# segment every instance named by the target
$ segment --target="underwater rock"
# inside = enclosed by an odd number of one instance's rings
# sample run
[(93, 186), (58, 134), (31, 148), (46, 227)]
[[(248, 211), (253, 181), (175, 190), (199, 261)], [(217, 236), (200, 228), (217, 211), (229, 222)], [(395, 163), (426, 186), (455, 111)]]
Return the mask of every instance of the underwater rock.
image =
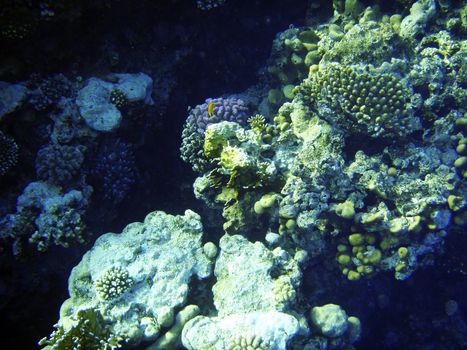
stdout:
[(142, 101), (147, 104), (154, 104), (151, 97), (152, 87), (152, 79), (144, 73), (136, 74), (115, 74), (111, 77), (117, 81), (114, 83), (102, 80), (94, 77), (89, 79), (86, 84), (78, 93), (76, 100), (80, 113), (88, 125), (88, 126), (97, 131), (109, 132), (118, 128), (120, 124), (122, 117), (121, 113), (115, 104), (111, 101), (111, 95), (112, 91), (118, 91), (122, 93), (129, 102)]
[[(253, 243), (239, 235), (224, 235), (219, 242), (220, 252), (214, 271), (217, 281), (213, 288), (214, 302), (219, 316), (257, 311), (283, 311), (287, 309), (287, 305), (296, 298), (296, 289), (300, 283), (301, 273), (297, 262), (284, 250), (280, 248), (270, 251), (260, 242)], [(271, 270), (284, 271), (281, 275), (271, 276)]]
[(213, 287), (214, 303), (218, 312), (216, 317), (199, 316), (189, 321), (183, 329), (182, 342), (189, 349), (237, 349), (285, 349), (289, 339), (299, 332), (305, 332), (309, 330), (293, 316), (282, 312), (295, 300), (296, 292), (301, 276), (297, 261), (281, 248), (277, 248), (271, 251), (260, 242), (253, 243), (239, 235), (224, 235), (219, 242), (220, 253), (216, 261), (215, 272), (218, 281)]
[(410, 15), (409, 15), (402, 19), (400, 26), (400, 35), (405, 38), (414, 38), (418, 34), (422, 32), (424, 28), (427, 23), (436, 13), (436, 5), (435, 0), (420, 0), (415, 2), (410, 9)]
[(26, 87), (21, 84), (11, 84), (6, 82), (0, 81), (0, 120), (7, 114), (12, 112), (21, 105), (21, 104), (26, 97), (28, 91)]
[(320, 307), (314, 307), (311, 312), (311, 317), (313, 325), (324, 335), (330, 337), (337, 337), (343, 335), (347, 330), (348, 325), (347, 322), (347, 315), (343, 309), (341, 309), (339, 305), (332, 304), (328, 304)]
[(62, 306), (58, 326), (66, 330), (70, 328), (70, 323), (82, 307), (97, 309), (111, 324), (111, 333), (120, 337), (126, 342), (134, 345), (144, 340), (153, 340), (157, 338), (161, 328), (171, 324), (174, 311), (186, 302), (189, 291), (188, 283), (195, 276), (199, 279), (208, 277), (211, 273), (211, 261), (204, 255), (201, 239), (203, 233), (199, 215), (187, 209), (183, 216), (172, 216), (159, 211), (148, 214), (143, 223), (133, 223), (128, 225), (121, 234), (108, 233), (98, 238), (93, 248), (84, 255), (81, 261), (72, 271), (69, 281), (70, 299), (66, 300)]
[(150, 105), (154, 104), (151, 95), (153, 87), (153, 82), (151, 78), (147, 75), (143, 73), (132, 74), (124, 73), (114, 74), (118, 82), (113, 85), (113, 90), (121, 91), (125, 96), (128, 102), (133, 102), (142, 101), (146, 104)]
[(174, 325), (162, 336), (158, 339), (156, 343), (145, 349), (148, 350), (169, 350), (174, 349), (180, 347), (181, 343), (181, 336), (183, 328), (187, 322), (197, 316), (200, 312), (200, 308), (196, 305), (188, 305), (177, 314)]
[(314, 327), (314, 331), (321, 335), (325, 336), (330, 344), (332, 349), (339, 348), (344, 344), (351, 344), (357, 341), (361, 334), (361, 324), (359, 318), (352, 316), (348, 316), (346, 312), (339, 305), (333, 304), (325, 304), (327, 305), (313, 307), (310, 313), (312, 326)]
[(300, 329), (300, 325), (296, 318), (291, 315), (284, 313), (271, 311), (269, 312), (254, 312), (242, 314), (237, 314), (221, 317), (211, 317), (199, 316), (189, 321), (183, 329), (182, 338), (183, 345), (190, 350), (200, 350), (208, 348), (212, 350), (250, 349), (261, 350), (285, 350), (288, 341), (296, 335)]
[(85, 86), (78, 93), (76, 100), (80, 113), (86, 122), (88, 126), (97, 131), (105, 131), (107, 132), (115, 130), (120, 124), (122, 117), (120, 112), (114, 104), (110, 102), (109, 97), (110, 92), (113, 88), (113, 84), (96, 78), (90, 78)]

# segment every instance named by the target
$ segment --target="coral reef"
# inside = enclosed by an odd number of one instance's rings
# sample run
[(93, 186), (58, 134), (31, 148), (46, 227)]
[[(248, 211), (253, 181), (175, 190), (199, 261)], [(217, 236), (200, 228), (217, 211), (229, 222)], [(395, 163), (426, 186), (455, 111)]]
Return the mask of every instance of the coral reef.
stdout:
[[(405, 1), (388, 9), (405, 8), (405, 13), (385, 13), (380, 6), (363, 7), (359, 1), (333, 1), (334, 16), (324, 23), (298, 28), (293, 26), (276, 36), (267, 69), (267, 84), (252, 111), (271, 112), (250, 115), (244, 98), (212, 98), (190, 110), (182, 132), (181, 157), (195, 171), (194, 193), (210, 210), (202, 213), (209, 226), (204, 232), (200, 215), (188, 209), (184, 215), (173, 216), (160, 211), (149, 213), (143, 221), (130, 224), (119, 234), (102, 234), (70, 274), (68, 289), (70, 296), (61, 307), (60, 318), (50, 338), (40, 341), (44, 348), (146, 346), (152, 350), (184, 348), (191, 350), (258, 349), (327, 350), (352, 349), (362, 335), (359, 308), (349, 302), (352, 317), (332, 299), (341, 292), (345, 296), (354, 285), (359, 292), (375, 288), (364, 280), (386, 281), (408, 279), (414, 272), (433, 263), (443, 251), (451, 234), (464, 231), (467, 220), (467, 176), (466, 45), (462, 34), (463, 12), (456, 8), (454, 22), (442, 17), (455, 5), (435, 0)], [(122, 114), (133, 101), (151, 102), (152, 79), (143, 74), (116, 74), (107, 81), (91, 77), (77, 95), (75, 110), (70, 107), (69, 118), (75, 122), (71, 133), (56, 114), (53, 135), (66, 141), (48, 144), (37, 154), (37, 173), (42, 180), (29, 183), (17, 200), (17, 211), (0, 221), (1, 234), (18, 242), (23, 236), (43, 250), (53, 244), (65, 246), (85, 240), (85, 227), (82, 216), (91, 192), (78, 173), (84, 158), (78, 140), (87, 134), (93, 141), (99, 132), (115, 132), (120, 126)], [(117, 135), (102, 142), (91, 173), (100, 178), (105, 199), (122, 203), (137, 175), (132, 148)], [(445, 303), (447, 316), (453, 320), (459, 313), (456, 301)], [(211, 9), (223, 1), (197, 1), (200, 9)], [(74, 119), (77, 107), (87, 126), (83, 127)], [(377, 306), (383, 308), (386, 295), (380, 295)], [(66, 107), (66, 98), (53, 104)], [(8, 114), (17, 107), (3, 108)], [(390, 346), (390, 335), (382, 341)]]
[(56, 74), (58, 75), (42, 78), (39, 76), (33, 76), (28, 83), (29, 92), (28, 99), (29, 104), (35, 109), (39, 111), (43, 111), (57, 104), (59, 100), (70, 96), (73, 90), (72, 83), (62, 74)]
[(375, 138), (383, 137), (405, 136), (421, 127), (418, 119), (413, 117), (409, 100), (412, 95), (411, 91), (402, 80), (391, 74), (374, 72), (370, 73), (368, 67), (356, 68), (333, 63), (320, 67), (319, 71), (311, 76), (311, 80), (304, 83), (309, 90), (314, 107), (319, 115), (328, 120), (333, 124), (340, 126), (353, 133), (362, 133)]
[(226, 0), (196, 0), (196, 4), (199, 9), (206, 11), (216, 8), (220, 6), (226, 2)]
[(55, 329), (49, 337), (40, 340), (39, 345), (49, 350), (82, 349), (120, 349), (122, 345), (122, 338), (111, 333), (110, 326), (99, 311), (97, 309), (87, 308), (78, 311), (75, 317), (70, 320), (69, 328), (65, 329), (62, 325), (55, 325)]
[(151, 97), (152, 89), (152, 79), (144, 73), (132, 74), (114, 74), (108, 77), (109, 82), (94, 77), (89, 79), (84, 87), (79, 91), (76, 99), (76, 103), (82, 116), (89, 127), (96, 131), (105, 132), (113, 131), (119, 127), (122, 119), (122, 115), (118, 108), (123, 106), (127, 102), (133, 102), (142, 101), (147, 104), (154, 104)]
[[(73, 320), (78, 318), (83, 305), (98, 312), (99, 317), (105, 317), (109, 334), (113, 337), (119, 337), (129, 344), (137, 344), (144, 340), (155, 340), (163, 334), (163, 328), (172, 325), (176, 309), (185, 305), (189, 291), (188, 284), (192, 277), (205, 278), (211, 274), (211, 261), (204, 255), (201, 242), (202, 228), (199, 215), (187, 210), (183, 216), (173, 216), (160, 212), (149, 213), (143, 223), (133, 223), (127, 226), (121, 234), (109, 233), (99, 237), (92, 249), (86, 253), (82, 260), (73, 270), (69, 282), (70, 298), (62, 306), (60, 320), (58, 324), (59, 329), (68, 337), (74, 333)], [(54, 344), (56, 337), (52, 337), (49, 344)]]
[(331, 304), (325, 304), (327, 305), (313, 307), (311, 311), (311, 322), (316, 331), (329, 338), (336, 338), (345, 336), (350, 338), (350, 343), (353, 343), (360, 336), (361, 328), (360, 322), (357, 317), (348, 316), (344, 310), (339, 305)]
[(52, 244), (67, 247), (71, 244), (84, 243), (86, 235), (86, 226), (82, 218), (83, 213), (90, 195), (91, 189), (86, 186), (80, 191), (74, 189), (64, 193), (60, 188), (45, 182), (37, 181), (29, 184), (24, 188), (23, 192), (17, 199), (17, 212), (7, 215), (0, 220), (0, 225), (2, 229), (2, 239), (13, 239), (13, 251), (19, 255), (21, 248), (21, 241), (23, 237), (28, 238), (30, 243), (36, 245), (39, 251), (46, 251)]
[(7, 114), (12, 112), (18, 108), (23, 102), (26, 98), (28, 89), (24, 85), (20, 84), (11, 84), (6, 82), (0, 81), (0, 121)]
[(242, 336), (232, 341), (232, 342), (230, 346), (227, 348), (230, 350), (244, 350), (248, 349), (261, 350), (270, 349), (272, 346), (270, 342), (262, 340), (262, 339), (256, 336)]
[(199, 173), (205, 170), (206, 166), (206, 159), (204, 159), (202, 149), (204, 133), (209, 125), (217, 123), (221, 121), (234, 121), (241, 124), (245, 123), (248, 115), (248, 109), (242, 100), (238, 99), (224, 98), (218, 98), (216, 99), (208, 99), (202, 104), (191, 109), (189, 115), (186, 120), (182, 133), (181, 156), (184, 161), (191, 165), (194, 171)]
[(46, 181), (49, 183), (57, 185), (70, 185), (74, 179), (80, 172), (84, 159), (84, 155), (85, 147), (81, 145), (74, 146), (55, 144), (50, 144), (41, 148), (38, 152), (36, 158), (36, 172), (39, 179)]
[[(251, 243), (240, 235), (226, 236), (221, 237), (219, 245), (220, 253), (216, 261), (214, 273), (217, 279), (216, 283), (213, 287), (213, 298), (219, 316), (263, 310), (270, 310), (283, 311), (287, 309), (289, 304), (293, 304), (300, 281), (301, 275), (298, 263), (283, 250), (278, 248), (271, 252), (260, 242)], [(274, 279), (270, 274), (271, 269), (277, 271)], [(242, 269), (233, 269), (234, 266), (242, 266)], [(256, 271), (253, 275), (250, 270)]]
[(18, 158), (18, 147), (16, 143), (13, 138), (0, 131), (0, 177), (1, 177), (8, 173), (10, 169), (16, 165)]
[(183, 345), (189, 350), (208, 349), (215, 350), (228, 349), (243, 350), (247, 349), (264, 350), (268, 349), (281, 350), (285, 350), (288, 340), (299, 332), (299, 323), (294, 317), (288, 314), (277, 312), (263, 312), (258, 311), (244, 314), (235, 314), (223, 317), (212, 317), (198, 316), (188, 322), (183, 331), (182, 336)]
[(128, 144), (119, 139), (104, 142), (99, 149), (98, 153), (93, 161), (93, 166), (90, 172), (92, 174), (94, 182), (98, 183), (98, 191), (102, 191), (104, 198), (112, 203), (120, 203), (125, 197), (134, 184), (137, 182), (138, 176), (135, 159), (132, 147)]
[(98, 295), (104, 301), (120, 297), (123, 293), (131, 287), (133, 280), (129, 276), (128, 272), (120, 267), (113, 267), (106, 272), (101, 278), (96, 280), (95, 284), (95, 288)]
[[(194, 182), (195, 195), (209, 205), (223, 210), (225, 232), (257, 236), (260, 231), (271, 244), (283, 246), (290, 240), (307, 251), (311, 257), (329, 254), (324, 237), (329, 236), (337, 250), (336, 258), (342, 272), (351, 280), (374, 276), (378, 271), (392, 270), (397, 279), (405, 279), (416, 269), (432, 261), (432, 255), (440, 251), (441, 243), (454, 223), (464, 224), (466, 190), (463, 180), (465, 176), (463, 116), (465, 91), (454, 76), (461, 68), (450, 59), (466, 54), (461, 47), (455, 45), (451, 34), (443, 31), (427, 35), (417, 44), (405, 42), (403, 37), (397, 39), (401, 46), (388, 50), (388, 39), (374, 40), (366, 30), (357, 31), (352, 19), (361, 15), (360, 26), (375, 24), (376, 34), (392, 23), (370, 7), (360, 13), (346, 2), (342, 17), (312, 29), (292, 28), (281, 34), (275, 42), (277, 52), (273, 51), (274, 67), (270, 72), (277, 75), (288, 65), (279, 65), (277, 53), (328, 50), (309, 66), (309, 76), (294, 88), (291, 102), (283, 103), (271, 124), (260, 118), (251, 119), (250, 130), (237, 124), (223, 122), (209, 126), (204, 135), (203, 156), (213, 165)], [(374, 45), (359, 45), (363, 62), (356, 64), (359, 57), (352, 48), (355, 40)], [(383, 141), (380, 148), (358, 138)], [(292, 83), (301, 76), (296, 74), (281, 83)], [(399, 37), (398, 28), (393, 28), (388, 35)], [(418, 133), (422, 135), (406, 142), (408, 136)], [(365, 52), (370, 50), (376, 55), (368, 57)], [(338, 64), (334, 59), (354, 64)], [(305, 46), (304, 41), (314, 42), (312, 46)], [(347, 146), (350, 142), (354, 150), (349, 152)], [(395, 138), (403, 141), (393, 145)]]
[(433, 18), (436, 13), (436, 5), (435, 1), (427, 0), (419, 0), (412, 5), (410, 9), (410, 14), (403, 19), (400, 25), (400, 33), (401, 37), (413, 39), (424, 30), (424, 28), (429, 20)]

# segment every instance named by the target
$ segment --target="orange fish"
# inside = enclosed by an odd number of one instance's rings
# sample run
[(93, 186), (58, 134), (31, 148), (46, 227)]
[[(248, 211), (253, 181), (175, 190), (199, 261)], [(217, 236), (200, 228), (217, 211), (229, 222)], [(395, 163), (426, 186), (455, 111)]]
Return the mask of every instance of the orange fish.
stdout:
[(211, 117), (213, 115), (214, 111), (214, 109), (215, 105), (213, 101), (211, 101), (208, 105), (207, 110), (208, 116)]

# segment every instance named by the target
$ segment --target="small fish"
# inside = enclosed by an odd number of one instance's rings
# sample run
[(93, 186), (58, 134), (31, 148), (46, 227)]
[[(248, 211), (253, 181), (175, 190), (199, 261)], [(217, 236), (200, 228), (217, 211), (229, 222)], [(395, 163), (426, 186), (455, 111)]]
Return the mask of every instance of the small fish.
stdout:
[(214, 109), (215, 105), (213, 101), (211, 101), (208, 105), (207, 110), (208, 116), (211, 117), (214, 113)]

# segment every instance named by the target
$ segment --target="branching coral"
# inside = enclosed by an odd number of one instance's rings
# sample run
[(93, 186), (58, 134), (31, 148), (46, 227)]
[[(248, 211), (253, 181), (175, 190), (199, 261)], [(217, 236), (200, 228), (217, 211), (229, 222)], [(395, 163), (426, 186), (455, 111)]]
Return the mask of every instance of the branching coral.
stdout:
[(105, 274), (95, 281), (95, 288), (98, 295), (100, 299), (106, 301), (117, 298), (123, 294), (128, 289), (133, 285), (133, 281), (126, 270), (119, 266), (115, 266), (105, 272)]
[(39, 76), (33, 76), (29, 82), (30, 90), (29, 102), (33, 108), (39, 111), (42, 111), (47, 109), (58, 103), (61, 98), (70, 96), (72, 92), (72, 83), (62, 74), (58, 74), (50, 77), (43, 78)]
[(86, 349), (93, 349), (112, 350), (121, 348), (123, 341), (122, 337), (112, 334), (107, 323), (101, 314), (97, 309), (84, 309), (77, 312), (77, 314), (67, 327), (59, 324), (55, 325), (55, 329), (48, 338), (43, 338), (39, 343), (40, 346), (44, 346), (44, 349), (53, 350)]

